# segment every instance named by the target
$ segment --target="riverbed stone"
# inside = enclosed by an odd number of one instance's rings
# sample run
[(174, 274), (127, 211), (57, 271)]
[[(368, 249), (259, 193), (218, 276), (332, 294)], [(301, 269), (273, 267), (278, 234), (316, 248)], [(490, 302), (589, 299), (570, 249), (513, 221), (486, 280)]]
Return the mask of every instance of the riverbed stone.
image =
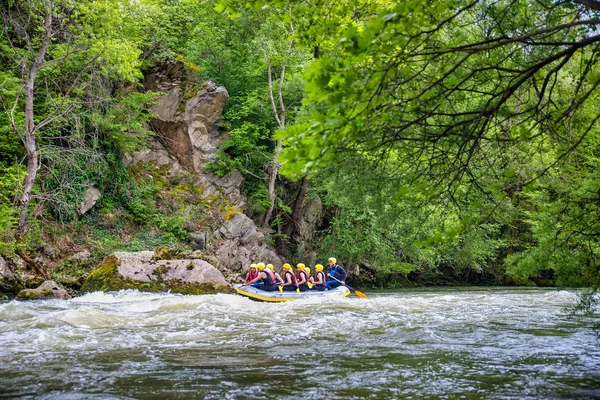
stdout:
[(109, 256), (93, 271), (88, 276), (82, 287), (82, 292), (101, 291), (115, 291), (123, 289), (135, 289), (152, 292), (163, 291), (170, 291), (178, 293), (189, 294), (234, 293), (234, 291), (221, 273), (213, 266), (203, 259), (179, 259), (175, 260), (157, 259), (154, 251), (142, 251), (140, 252), (117, 252)]
[(25, 289), (21, 290), (17, 296), (18, 299), (25, 300), (34, 300), (41, 299), (54, 298), (66, 300), (72, 298), (67, 291), (59, 286), (55, 281), (50, 281), (50, 280), (42, 283), (38, 288), (34, 289)]
[(69, 257), (69, 261), (74, 263), (78, 263), (80, 264), (85, 263), (89, 261), (91, 257), (91, 253), (86, 250), (82, 251), (74, 254)]

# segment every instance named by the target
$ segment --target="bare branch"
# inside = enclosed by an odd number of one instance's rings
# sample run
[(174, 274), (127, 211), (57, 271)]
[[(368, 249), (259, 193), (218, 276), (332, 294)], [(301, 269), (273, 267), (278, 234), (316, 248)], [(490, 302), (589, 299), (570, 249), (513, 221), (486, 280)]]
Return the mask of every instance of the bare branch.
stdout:
[(592, 0), (571, 0), (575, 3), (576, 3), (580, 4), (597, 11), (600, 11), (600, 1)]

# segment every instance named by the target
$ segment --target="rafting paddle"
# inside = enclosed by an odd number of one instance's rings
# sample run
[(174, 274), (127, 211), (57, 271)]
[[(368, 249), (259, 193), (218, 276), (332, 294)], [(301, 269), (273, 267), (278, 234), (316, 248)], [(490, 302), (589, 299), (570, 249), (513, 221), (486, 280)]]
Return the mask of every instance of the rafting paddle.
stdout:
[[(356, 295), (361, 298), (367, 298), (367, 296), (363, 293), (351, 287), (344, 283), (342, 284), (344, 285), (355, 292)], [(341, 281), (332, 276), (329, 276), (333, 279), (341, 283), (342, 283)]]

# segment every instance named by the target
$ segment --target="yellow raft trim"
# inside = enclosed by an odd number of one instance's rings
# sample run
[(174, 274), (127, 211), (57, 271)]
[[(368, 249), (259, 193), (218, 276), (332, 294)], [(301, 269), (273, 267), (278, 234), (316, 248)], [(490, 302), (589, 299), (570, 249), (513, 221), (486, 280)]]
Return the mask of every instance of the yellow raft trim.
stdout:
[[(256, 294), (250, 293), (239, 289), (239, 288), (235, 288), (236, 292), (241, 295), (263, 301), (268, 302), (279, 302), (294, 301), (299, 299), (301, 298), (287, 298), (283, 297), (275, 298), (266, 297)], [(350, 295), (350, 291), (347, 292), (342, 294), (341, 293), (342, 297), (346, 297)]]

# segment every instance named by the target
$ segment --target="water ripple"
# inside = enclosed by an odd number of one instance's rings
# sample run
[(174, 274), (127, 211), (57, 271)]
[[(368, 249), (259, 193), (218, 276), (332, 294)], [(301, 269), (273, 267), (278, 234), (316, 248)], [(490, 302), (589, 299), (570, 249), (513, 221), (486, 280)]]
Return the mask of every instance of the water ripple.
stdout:
[(0, 304), (0, 397), (45, 398), (136, 398), (183, 397), (225, 399), (291, 398), (421, 398), (425, 397), (506, 398), (567, 398), (600, 396), (600, 348), (598, 340), (598, 316), (570, 316), (565, 310), (578, 302), (577, 292), (557, 290), (483, 288), (479, 289), (429, 289), (367, 294), (368, 298), (307, 299), (289, 303), (258, 303), (235, 295), (190, 296), (122, 291), (114, 293), (92, 293), (67, 301), (8, 302)]

